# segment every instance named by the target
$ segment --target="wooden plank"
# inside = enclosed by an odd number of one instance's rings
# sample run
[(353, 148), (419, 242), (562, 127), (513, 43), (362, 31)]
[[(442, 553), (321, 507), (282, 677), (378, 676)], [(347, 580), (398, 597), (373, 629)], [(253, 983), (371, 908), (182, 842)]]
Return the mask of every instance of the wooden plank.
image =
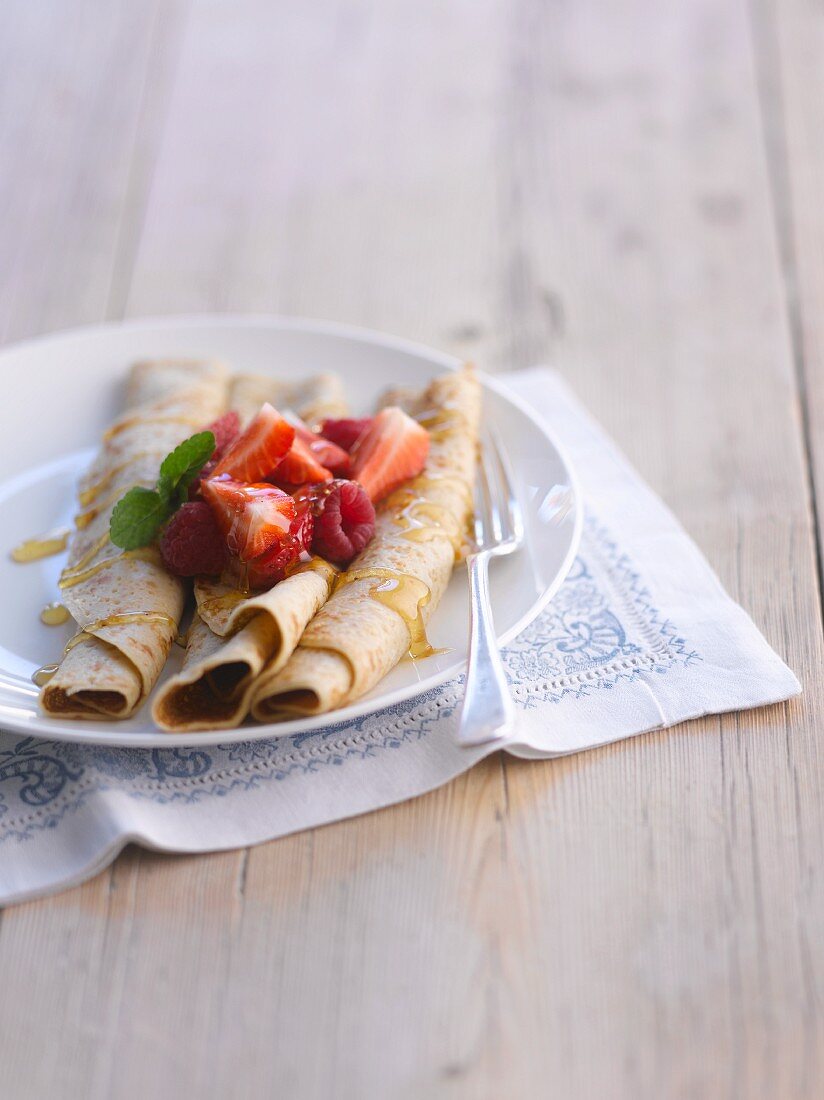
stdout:
[[(762, 91), (769, 136), (770, 167), (776, 194), (776, 229), (782, 249), (789, 287), (796, 356), (804, 399), (801, 413), (809, 447), (812, 481), (818, 502), (824, 481), (824, 385), (821, 378), (824, 359), (824, 322), (821, 305), (824, 286), (824, 212), (821, 201), (824, 185), (824, 156), (820, 139), (824, 124), (824, 75), (821, 62), (824, 49), (824, 17), (818, 8), (792, 0), (782, 5), (770, 0), (753, 0), (757, 27)], [(822, 515), (818, 509), (819, 543), (822, 535)]]
[[(809, 686), (802, 703), (702, 723), (547, 765), (489, 761), (441, 791), (403, 806), (238, 853), (184, 860), (131, 852), (105, 877), (60, 897), (6, 911), (0, 926), (1, 1020), (9, 1049), (4, 1095), (45, 1092), (106, 1097), (201, 1095), (388, 1096), (813, 1096), (822, 1071), (821, 853), (820, 646), (810, 520), (787, 309), (773, 225), (747, 12), (742, 2), (629, 0), (614, 11), (588, 1), (550, 8), (534, 0), (449, 5), (324, 3), (289, 11), (246, 0), (231, 6), (202, 2), (192, 9), (155, 171), (148, 154), (132, 188), (127, 240), (110, 293), (132, 313), (204, 309), (276, 309), (368, 323), (476, 355), (498, 370), (546, 357), (559, 365), (697, 537), (724, 579)], [(158, 132), (161, 104), (149, 112), (146, 131)]]
[(92, 0), (70, 5), (46, 0), (36, 4), (16, 4), (5, 7), (0, 47), (0, 140), (3, 168), (0, 178), (3, 265), (0, 271), (0, 334), (6, 341), (79, 323), (101, 320), (108, 312), (112, 278), (121, 251), (129, 242), (123, 237), (134, 184), (139, 181), (154, 141), (153, 111), (168, 82), (168, 52), (180, 31), (180, 4), (97, 3)]

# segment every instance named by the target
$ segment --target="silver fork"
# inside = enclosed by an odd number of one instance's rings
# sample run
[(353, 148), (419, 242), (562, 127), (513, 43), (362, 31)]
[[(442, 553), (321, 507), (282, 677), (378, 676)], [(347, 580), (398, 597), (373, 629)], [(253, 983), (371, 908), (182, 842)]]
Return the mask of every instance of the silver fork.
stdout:
[(495, 434), (490, 432), (481, 452), (474, 522), (475, 546), (467, 557), (469, 579), (471, 617), (467, 677), (457, 736), (460, 745), (471, 746), (505, 738), (512, 730), (515, 712), (496, 640), (489, 594), (488, 568), (491, 558), (513, 553), (523, 545), (524, 525), (520, 505), (513, 490), (511, 472), (505, 455)]

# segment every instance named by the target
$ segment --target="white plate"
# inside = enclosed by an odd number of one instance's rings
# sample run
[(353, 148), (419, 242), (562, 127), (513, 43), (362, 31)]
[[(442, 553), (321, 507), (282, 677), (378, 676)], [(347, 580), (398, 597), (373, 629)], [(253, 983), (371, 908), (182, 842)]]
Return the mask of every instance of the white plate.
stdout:
[[(23, 565), (12, 562), (8, 552), (17, 542), (70, 522), (75, 510), (75, 487), (102, 431), (121, 408), (121, 386), (131, 361), (156, 356), (218, 356), (241, 370), (301, 377), (326, 369), (341, 373), (356, 414), (369, 411), (378, 395), (389, 383), (423, 385), (434, 375), (460, 365), (452, 356), (381, 334), (337, 325), (262, 317), (196, 316), (85, 328), (13, 346), (0, 352), (4, 397), (0, 411), (0, 530), (5, 547), (0, 556), (0, 588), (4, 598), (0, 618), (0, 728), (60, 740), (134, 747), (223, 743), (304, 732), (340, 722), (409, 699), (459, 674), (465, 665), (468, 622), (467, 584), (464, 570), (458, 569), (427, 630), (433, 645), (447, 651), (420, 661), (403, 660), (363, 701), (323, 717), (265, 726), (249, 724), (238, 730), (176, 735), (162, 733), (152, 724), (148, 705), (127, 722), (61, 721), (40, 715), (31, 675), (41, 665), (57, 660), (72, 629), (43, 626), (38, 618), (42, 606), (57, 598), (62, 556)], [(503, 644), (532, 621), (559, 587), (570, 567), (581, 535), (582, 509), (574, 475), (559, 448), (527, 407), (494, 379), (484, 376), (484, 417), (497, 428), (511, 461), (527, 521), (527, 545), (521, 552), (493, 563), (491, 586), (496, 629)], [(178, 668), (182, 652), (175, 646), (164, 676)]]

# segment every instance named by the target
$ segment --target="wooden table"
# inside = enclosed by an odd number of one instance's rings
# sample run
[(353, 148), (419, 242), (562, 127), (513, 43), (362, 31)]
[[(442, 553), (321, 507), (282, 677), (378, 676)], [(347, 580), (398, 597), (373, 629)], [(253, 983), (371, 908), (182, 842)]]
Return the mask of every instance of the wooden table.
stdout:
[(547, 764), (492, 758), (438, 792), (392, 809), (244, 851), (178, 859), (132, 850), (83, 888), (3, 912), (0, 932), (0, 1095), (6, 1100), (34, 1097), (467, 1097), (819, 1098), (824, 1088), (824, 825), (817, 487), (824, 481), (824, 8), (807, 0), (574, 0), (323, 0), (295, 5), (254, 0), (9, 0), (0, 37), (0, 330), (5, 341), (104, 318), (187, 311), (270, 311), (351, 321), (422, 339), (501, 371), (543, 360), (558, 367), (690, 530), (728, 587), (806, 684), (796, 703), (697, 723)]

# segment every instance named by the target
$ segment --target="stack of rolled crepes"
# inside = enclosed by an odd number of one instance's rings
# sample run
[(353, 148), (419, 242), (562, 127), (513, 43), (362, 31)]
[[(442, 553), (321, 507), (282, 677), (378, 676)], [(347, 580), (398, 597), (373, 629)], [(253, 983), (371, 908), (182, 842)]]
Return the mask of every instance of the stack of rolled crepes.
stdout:
[(47, 714), (71, 718), (125, 719), (132, 715), (154, 686), (176, 636), (186, 596), (185, 583), (165, 571), (156, 547), (122, 553), (109, 541), (109, 519), (115, 502), (133, 485), (153, 486), (162, 460), (180, 442), (215, 419), (225, 408), (229, 371), (219, 362), (157, 361), (134, 365), (127, 389), (127, 411), (106, 433), (102, 447), (80, 487), (81, 510), (71, 544), (67, 565), (60, 579), (61, 599), (80, 627), (53, 675), (41, 692), (41, 705)]
[[(188, 634), (183, 668), (158, 691), (152, 713), (157, 725), (172, 732), (238, 726), (250, 713), (262, 722), (319, 714), (354, 701), (369, 690), (405, 656), (422, 657), (429, 651), (424, 627), (441, 598), (463, 546), (471, 513), (480, 411), (480, 387), (472, 369), (438, 377), (422, 394), (394, 391), (391, 403), (400, 403), (430, 431), (430, 449), (425, 470), (379, 505), (374, 539), (343, 573), (314, 557), (268, 591), (250, 595), (208, 577), (195, 581), (196, 612)], [(118, 554), (106, 538), (111, 507), (132, 484), (153, 485), (162, 457), (184, 438), (216, 418), (228, 405), (246, 425), (264, 401), (296, 411), (308, 424), (348, 414), (337, 378), (323, 374), (297, 386), (248, 374), (228, 379), (225, 369), (216, 364), (156, 363), (136, 366), (130, 382), (130, 411), (111, 429), (80, 493), (87, 510), (80, 518), (62, 583), (64, 601), (80, 626), (83, 643), (70, 647), (41, 697), (46, 712), (74, 717), (129, 717), (153, 688), (177, 632), (186, 592), (184, 583), (164, 571), (155, 548)]]
[[(195, 584), (196, 613), (188, 633), (184, 668), (161, 688), (153, 705), (153, 719), (162, 728), (174, 732), (237, 726), (248, 715), (254, 686), (263, 671), (281, 669), (295, 648), (308, 622), (328, 599), (338, 570), (320, 558), (315, 557), (267, 591), (251, 596), (212, 578), (199, 578)], [(296, 387), (265, 377), (239, 375), (231, 386), (230, 405), (238, 414), (244, 427), (266, 401), (280, 408), (290, 407), (308, 424), (348, 414), (337, 377), (321, 374)]]

